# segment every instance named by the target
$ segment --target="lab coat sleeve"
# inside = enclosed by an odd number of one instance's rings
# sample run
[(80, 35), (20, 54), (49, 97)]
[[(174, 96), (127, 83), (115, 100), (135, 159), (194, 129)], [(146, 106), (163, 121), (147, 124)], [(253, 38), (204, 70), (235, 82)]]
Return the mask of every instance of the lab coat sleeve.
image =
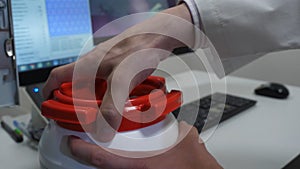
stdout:
[(209, 59), (211, 64), (214, 64), (214, 60), (220, 59), (226, 74), (215, 68), (217, 74), (221, 76), (225, 75), (235, 70), (259, 57), (271, 52), (292, 49), (296, 49), (300, 48), (300, 0), (186, 0), (189, 1), (193, 1), (199, 14), (201, 23), (201, 29), (209, 39), (215, 48), (219, 56), (213, 56)]

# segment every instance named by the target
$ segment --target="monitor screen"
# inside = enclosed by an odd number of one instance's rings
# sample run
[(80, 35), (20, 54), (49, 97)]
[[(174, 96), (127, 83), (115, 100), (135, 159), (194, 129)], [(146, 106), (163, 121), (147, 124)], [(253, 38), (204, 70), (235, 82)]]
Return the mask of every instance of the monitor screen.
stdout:
[[(11, 8), (12, 32), (14, 39), (14, 48), (16, 59), (16, 63), (18, 70), (20, 85), (32, 84), (42, 82), (46, 80), (51, 70), (55, 67), (73, 62), (77, 59), (79, 54), (83, 47), (92, 49), (98, 43), (114, 36), (122, 31), (141, 20), (134, 20), (130, 23), (122, 25), (114, 25), (102, 32), (96, 32), (104, 25), (114, 20), (126, 15), (140, 12), (159, 11), (175, 5), (176, 0), (11, 0)], [(95, 41), (86, 41), (92, 36)]]

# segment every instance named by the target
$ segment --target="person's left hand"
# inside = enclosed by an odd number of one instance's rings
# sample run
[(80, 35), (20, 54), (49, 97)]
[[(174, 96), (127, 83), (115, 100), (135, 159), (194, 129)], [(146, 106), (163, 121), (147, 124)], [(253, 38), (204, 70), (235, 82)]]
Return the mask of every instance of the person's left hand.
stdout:
[(203, 142), (199, 140), (199, 136), (197, 130), (193, 127), (191, 130), (191, 126), (184, 122), (179, 123), (179, 137), (177, 145), (168, 149), (164, 151), (154, 152), (152, 157), (138, 158), (132, 158), (133, 156), (136, 157), (140, 155), (142, 157), (146, 155), (149, 156), (152, 152), (129, 152), (117, 150), (108, 150), (93, 144), (88, 143), (78, 138), (72, 137), (69, 138), (69, 144), (72, 154), (76, 157), (94, 166), (98, 167), (102, 169), (184, 169), (220, 169), (222, 168), (214, 158), (214, 157), (210, 155), (205, 146)]

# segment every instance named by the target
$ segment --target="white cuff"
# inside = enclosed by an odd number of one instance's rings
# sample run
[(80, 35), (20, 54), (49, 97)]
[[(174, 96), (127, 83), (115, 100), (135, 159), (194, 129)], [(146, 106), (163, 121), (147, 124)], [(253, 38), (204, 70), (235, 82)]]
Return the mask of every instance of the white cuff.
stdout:
[(197, 6), (194, 0), (179, 0), (178, 4), (185, 3), (189, 9), (192, 19), (193, 24), (195, 25), (194, 30), (195, 36), (195, 40), (194, 44), (193, 49), (198, 49), (200, 46), (201, 39), (200, 38), (200, 31), (196, 29), (198, 29), (202, 30), (201, 27), (202, 27), (201, 24), (200, 14), (198, 10)]

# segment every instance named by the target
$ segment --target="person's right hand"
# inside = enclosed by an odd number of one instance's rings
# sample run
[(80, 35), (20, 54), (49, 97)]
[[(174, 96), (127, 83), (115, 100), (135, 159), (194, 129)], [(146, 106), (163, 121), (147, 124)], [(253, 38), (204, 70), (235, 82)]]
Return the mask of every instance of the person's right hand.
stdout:
[[(161, 153), (153, 152), (154, 156), (153, 157), (139, 158), (130, 158), (133, 156), (137, 157), (140, 153), (142, 157), (143, 152), (129, 152), (117, 150), (108, 150), (93, 144), (88, 143), (78, 138), (70, 137), (69, 140), (69, 144), (72, 154), (76, 157), (91, 165), (98, 167), (102, 169), (220, 169), (222, 168), (214, 158), (207, 150), (203, 142), (199, 140), (199, 136), (195, 127), (191, 128), (191, 126), (184, 122), (179, 123), (179, 140), (178, 144)], [(145, 152), (149, 156), (150, 152)]]
[(121, 122), (123, 110), (125, 102), (128, 98), (130, 91), (136, 86), (145, 80), (156, 68), (160, 61), (168, 57), (173, 49), (178, 47), (185, 46), (182, 42), (171, 37), (162, 34), (167, 33), (175, 36), (181, 37), (192, 44), (194, 39), (193, 34), (193, 25), (183, 24), (191, 21), (189, 9), (183, 4), (164, 11), (164, 13), (158, 14), (143, 22), (130, 28), (117, 36), (97, 46), (90, 52), (80, 58), (77, 62), (56, 68), (51, 73), (44, 87), (44, 97), (49, 98), (53, 90), (58, 88), (61, 83), (84, 78), (87, 82), (94, 82), (95, 78), (105, 79), (108, 83), (108, 87), (103, 99), (97, 118), (97, 124), (94, 136), (99, 136), (98, 141), (108, 141), (112, 139)]

